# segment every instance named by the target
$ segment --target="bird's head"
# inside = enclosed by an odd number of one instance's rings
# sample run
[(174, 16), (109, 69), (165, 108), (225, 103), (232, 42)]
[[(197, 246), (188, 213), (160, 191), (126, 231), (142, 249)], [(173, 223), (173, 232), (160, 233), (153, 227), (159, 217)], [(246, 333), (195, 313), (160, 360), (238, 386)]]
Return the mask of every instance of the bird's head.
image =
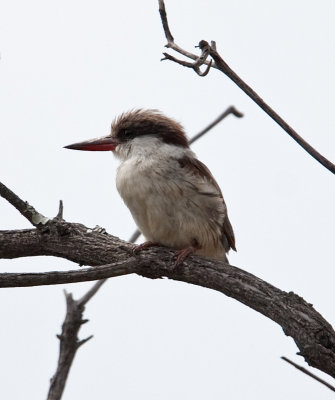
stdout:
[(157, 110), (136, 110), (122, 114), (114, 120), (111, 127), (111, 131), (110, 135), (81, 142), (66, 146), (65, 148), (78, 150), (95, 151), (113, 151), (116, 156), (122, 159), (126, 159), (129, 155), (135, 151), (144, 151), (150, 147), (152, 150), (164, 144), (169, 144), (185, 148), (189, 148), (188, 140), (182, 126), (174, 120), (165, 116)]

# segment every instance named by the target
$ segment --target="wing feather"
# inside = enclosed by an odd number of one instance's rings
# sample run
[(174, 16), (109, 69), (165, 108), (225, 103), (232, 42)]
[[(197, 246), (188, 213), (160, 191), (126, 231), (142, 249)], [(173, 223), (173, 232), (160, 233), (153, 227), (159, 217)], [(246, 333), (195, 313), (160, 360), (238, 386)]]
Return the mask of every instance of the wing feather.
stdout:
[[(189, 172), (193, 174), (201, 177), (209, 182), (217, 191), (224, 205), (226, 211), (221, 229), (222, 236), (221, 239), (227, 253), (231, 248), (236, 252), (235, 239), (233, 229), (227, 214), (227, 208), (220, 188), (207, 166), (197, 159), (186, 156), (177, 160), (182, 168), (186, 168)], [(204, 193), (202, 194), (211, 196), (215, 195), (212, 192), (208, 193)]]

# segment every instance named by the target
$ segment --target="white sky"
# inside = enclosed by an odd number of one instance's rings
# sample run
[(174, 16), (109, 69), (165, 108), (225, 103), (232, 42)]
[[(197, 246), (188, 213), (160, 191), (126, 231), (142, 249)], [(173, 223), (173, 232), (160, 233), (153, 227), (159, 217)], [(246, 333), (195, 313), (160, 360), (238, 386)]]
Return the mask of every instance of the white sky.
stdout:
[[(206, 78), (199, 78), (190, 70), (160, 59), (165, 43), (156, 1), (84, 1), (0, 0), (0, 172), (0, 180), (49, 217), (56, 216), (59, 199), (63, 199), (66, 219), (92, 227), (97, 224), (125, 240), (135, 231), (132, 218), (116, 191), (114, 180), (118, 162), (108, 153), (79, 153), (61, 149), (64, 145), (109, 133), (111, 120), (120, 112), (139, 107), (157, 108), (182, 122), (191, 137), (232, 103), (246, 115), (241, 121), (231, 116), (193, 147), (199, 158), (209, 166), (222, 188), (236, 234), (238, 253), (229, 256), (232, 263), (287, 291), (293, 290), (310, 302), (332, 323), (334, 319), (334, 207), (335, 199), (334, 176), (310, 157), (228, 79), (214, 69)], [(75, 360), (63, 399), (183, 399), (233, 399), (334, 398), (330, 391), (280, 360), (281, 354), (303, 364), (293, 340), (285, 336), (279, 326), (252, 310), (216, 292), (168, 280), (154, 281), (135, 276), (111, 279), (88, 305), (85, 315), (91, 321), (82, 328), (81, 338), (94, 334), (94, 339), (81, 348)], [(170, 26), (178, 44), (190, 50), (201, 39), (216, 40), (219, 51), (231, 66), (308, 141), (330, 160), (335, 161), (334, 116), (335, 27), (334, 22), (335, 3), (331, 0), (309, 1), (234, 1), (166, 0)], [(58, 356), (58, 342), (54, 335), (59, 334), (65, 311), (62, 285), (47, 288), (3, 289), (0, 294), (1, 397), (5, 399), (44, 399)], [(40, 271), (75, 268), (74, 264), (61, 259), (43, 257), (33, 259), (1, 260), (1, 271)], [(0, 201), (0, 229), (30, 228), (28, 222), (5, 201)], [(67, 287), (78, 298), (90, 284), (73, 284)]]

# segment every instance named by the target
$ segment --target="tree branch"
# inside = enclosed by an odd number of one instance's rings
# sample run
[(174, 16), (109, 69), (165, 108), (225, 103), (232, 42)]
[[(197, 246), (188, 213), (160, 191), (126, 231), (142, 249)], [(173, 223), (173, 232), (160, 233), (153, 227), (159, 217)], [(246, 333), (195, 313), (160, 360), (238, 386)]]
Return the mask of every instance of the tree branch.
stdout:
[(62, 326), (62, 333), (56, 336), (60, 339), (60, 353), (56, 373), (51, 379), (47, 400), (59, 400), (62, 396), (70, 369), (77, 350), (81, 345), (93, 337), (92, 336), (80, 341), (78, 338), (78, 332), (82, 324), (88, 322), (82, 318), (84, 310), (84, 304), (80, 304), (80, 302), (73, 300), (72, 295), (65, 292), (67, 313), (66, 311), (66, 317)]
[(108, 279), (103, 279), (98, 281), (78, 300), (76, 301), (80, 304), (78, 305), (86, 305), (89, 300), (95, 295), (107, 280)]
[(44, 216), (35, 210), (35, 208), (31, 206), (28, 202), (25, 202), (21, 199), (13, 192), (3, 184), (0, 181), (0, 195), (5, 199), (19, 211), (33, 226), (37, 226), (41, 224), (43, 225), (47, 223), (49, 219)]
[[(287, 293), (278, 289), (253, 275), (236, 267), (220, 262), (193, 256), (186, 260), (182, 266), (173, 269), (174, 252), (164, 248), (153, 248), (135, 256), (132, 252), (132, 245), (108, 234), (100, 234), (90, 230), (84, 226), (54, 219), (49, 222), (43, 231), (36, 229), (20, 231), (15, 231), (11, 234), (0, 231), (0, 241), (3, 245), (0, 249), (0, 258), (13, 258), (16, 250), (19, 257), (35, 255), (51, 255), (68, 259), (81, 264), (96, 266), (95, 268), (86, 268), (64, 272), (0, 274), (0, 287), (16, 287), (66, 283), (114, 277), (134, 273), (153, 279), (164, 277), (216, 290), (243, 303), (276, 322), (282, 327), (285, 333), (293, 338), (300, 349), (300, 353), (310, 365), (335, 377), (335, 333), (330, 324), (307, 302), (292, 292)], [(26, 254), (21, 250), (17, 250), (20, 242), (24, 243)]]
[[(208, 42), (202, 40), (199, 44), (202, 54), (209, 54), (215, 62), (211, 65), (222, 72), (227, 76), (242, 90), (264, 111), (302, 147), (307, 152), (322, 165), (330, 171), (335, 174), (335, 165), (322, 155), (305, 140), (282, 118), (245, 82), (232, 70), (219, 54), (216, 49), (216, 44), (213, 40), (210, 46)], [(195, 60), (195, 62), (191, 63), (178, 59), (164, 52), (164, 56), (163, 60), (167, 59), (187, 67), (194, 69), (199, 75), (204, 76), (202, 73), (199, 74), (199, 65), (201, 56), (197, 56), (184, 50), (175, 44), (174, 39), (169, 28), (164, 2), (163, 0), (159, 0), (159, 8), (164, 32), (168, 42), (166, 46), (191, 59)], [(209, 62), (205, 59), (203, 63), (208, 65)], [(206, 75), (210, 70), (206, 71)]]
[[(159, 10), (165, 35), (166, 39), (167, 39), (167, 43), (164, 47), (170, 48), (183, 55), (187, 57), (196, 61), (200, 60), (199, 59), (199, 56), (185, 50), (178, 46), (174, 41), (174, 39), (169, 28), (166, 11), (164, 2), (163, 0), (159, 0)], [(207, 60), (206, 60), (202, 63), (208, 65), (211, 63)], [(212, 66), (216, 68), (215, 64)], [(164, 54), (166, 58), (166, 53), (164, 53)], [(170, 57), (174, 58), (174, 57), (167, 55)], [(177, 61), (180, 62), (180, 60)]]
[(307, 368), (302, 367), (294, 362), (283, 356), (280, 358), (282, 359), (299, 370), (315, 380), (329, 388), (331, 390), (335, 392), (335, 387), (331, 385), (327, 382), (317, 376), (306, 369)]
[(229, 115), (233, 115), (238, 118), (242, 118), (243, 114), (237, 110), (234, 106), (230, 106), (212, 122), (207, 126), (195, 135), (188, 141), (190, 145), (197, 141), (199, 139), (208, 132)]

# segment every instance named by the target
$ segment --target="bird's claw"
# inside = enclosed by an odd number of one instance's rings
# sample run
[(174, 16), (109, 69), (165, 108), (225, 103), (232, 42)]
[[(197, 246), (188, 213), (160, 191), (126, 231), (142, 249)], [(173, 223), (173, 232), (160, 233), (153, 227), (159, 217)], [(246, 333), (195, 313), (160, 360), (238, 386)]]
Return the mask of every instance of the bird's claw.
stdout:
[(150, 247), (159, 246), (159, 244), (154, 242), (148, 241), (147, 241), (143, 243), (138, 245), (133, 245), (132, 250), (133, 254), (135, 254), (135, 255), (141, 252), (141, 251), (149, 249)]
[(87, 233), (91, 233), (93, 232), (103, 234), (107, 234), (106, 229), (101, 227), (97, 225), (96, 224), (95, 228), (91, 229), (89, 229), (88, 228)]
[(174, 268), (176, 268), (183, 264), (186, 258), (193, 254), (197, 249), (195, 246), (191, 246), (184, 249), (178, 250), (176, 253), (176, 260), (174, 264)]

